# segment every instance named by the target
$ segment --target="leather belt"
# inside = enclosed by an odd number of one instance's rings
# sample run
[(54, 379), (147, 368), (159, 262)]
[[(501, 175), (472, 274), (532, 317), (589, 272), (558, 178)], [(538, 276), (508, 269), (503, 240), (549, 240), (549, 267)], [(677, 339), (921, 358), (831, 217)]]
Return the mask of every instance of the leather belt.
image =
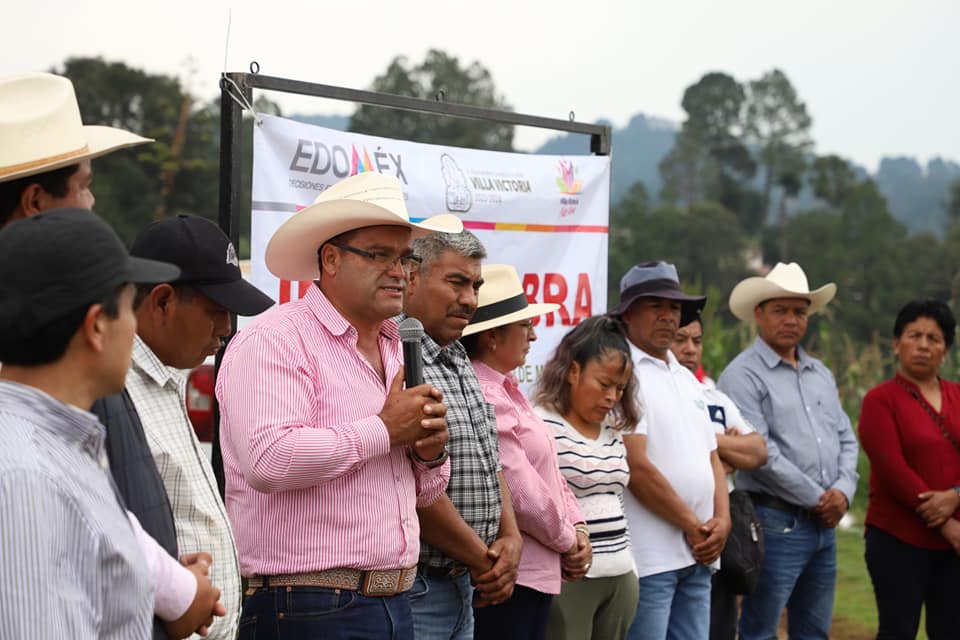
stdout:
[(438, 567), (422, 564), (418, 566), (418, 572), (432, 578), (455, 578), (463, 575), (467, 573), (467, 567)]
[(768, 494), (758, 492), (748, 491), (749, 496), (754, 503), (762, 506), (785, 512), (798, 517), (803, 516), (809, 516), (810, 513), (808, 509), (788, 502), (778, 497)]
[(371, 570), (367, 571), (345, 568), (331, 569), (322, 571), (292, 574), (281, 574), (266, 576), (253, 576), (248, 578), (249, 588), (274, 587), (280, 586), (287, 587), (310, 586), (356, 591), (365, 596), (376, 597), (394, 596), (406, 592), (411, 588), (417, 572), (416, 566), (411, 568), (388, 570)]

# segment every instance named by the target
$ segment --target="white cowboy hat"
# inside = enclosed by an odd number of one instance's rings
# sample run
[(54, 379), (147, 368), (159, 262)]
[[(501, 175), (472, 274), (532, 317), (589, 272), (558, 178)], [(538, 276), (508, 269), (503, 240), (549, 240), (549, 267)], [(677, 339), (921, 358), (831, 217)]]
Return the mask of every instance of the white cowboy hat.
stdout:
[(459, 218), (451, 214), (441, 214), (416, 223), (411, 222), (405, 206), (404, 195), (400, 180), (371, 171), (351, 176), (323, 191), (310, 206), (295, 214), (280, 226), (271, 238), (265, 251), (265, 261), (269, 270), (280, 279), (307, 281), (320, 277), (317, 250), (328, 240), (342, 233), (363, 227), (385, 225), (396, 225), (412, 228), (414, 238), (436, 232), (459, 233), (464, 229)]
[(67, 78), (47, 73), (29, 73), (0, 78), (0, 182), (6, 182), (75, 164), (85, 159), (95, 158), (120, 149), (154, 141), (117, 128), (103, 126), (83, 125), (73, 85)]
[(835, 283), (828, 283), (813, 291), (810, 291), (807, 278), (801, 267), (796, 263), (779, 263), (764, 277), (753, 277), (747, 278), (736, 285), (730, 294), (729, 305), (731, 312), (739, 319), (751, 323), (754, 318), (753, 309), (764, 301), (777, 298), (802, 298), (810, 301), (809, 314), (816, 313), (825, 307), (835, 296), (837, 288)]
[(482, 265), (481, 271), (483, 282), (478, 295), (478, 307), (470, 322), (461, 335), (466, 336), (555, 311), (560, 305), (555, 303), (537, 304), (529, 304), (515, 267), (503, 264)]

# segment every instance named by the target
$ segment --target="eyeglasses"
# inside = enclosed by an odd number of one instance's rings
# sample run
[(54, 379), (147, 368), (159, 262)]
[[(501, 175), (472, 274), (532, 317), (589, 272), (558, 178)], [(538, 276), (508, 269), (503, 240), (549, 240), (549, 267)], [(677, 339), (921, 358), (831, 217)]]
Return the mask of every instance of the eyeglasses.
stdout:
[(381, 252), (370, 252), (344, 244), (332, 243), (335, 246), (340, 249), (368, 259), (372, 261), (379, 266), (386, 270), (392, 269), (399, 263), (407, 275), (422, 263), (422, 258), (413, 254), (397, 255), (389, 254)]

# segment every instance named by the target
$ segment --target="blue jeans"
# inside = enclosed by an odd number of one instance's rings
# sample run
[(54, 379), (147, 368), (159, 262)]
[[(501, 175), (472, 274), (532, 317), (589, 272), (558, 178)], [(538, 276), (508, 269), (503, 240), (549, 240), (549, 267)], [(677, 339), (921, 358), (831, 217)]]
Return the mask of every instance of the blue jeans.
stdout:
[(387, 597), (367, 597), (353, 591), (316, 587), (265, 587), (259, 589), (245, 601), (240, 618), (239, 640), (301, 640), (327, 638), (342, 640), (413, 640), (414, 632), (409, 603), (406, 594)]
[(412, 588), (407, 593), (412, 613), (416, 640), (472, 640), (474, 633), (474, 621), (472, 604), (473, 592), (469, 573), (452, 578), (430, 577), (418, 573)]
[(636, 614), (627, 636), (628, 640), (707, 640), (709, 636), (710, 620), (711, 572), (705, 565), (695, 564), (684, 568), (646, 576), (639, 578), (639, 599)]
[(776, 640), (777, 629), (783, 609), (787, 608), (789, 637), (793, 640), (828, 639), (831, 625), (836, 573), (836, 547), (835, 530), (822, 527), (809, 515), (789, 513), (757, 504), (755, 508), (764, 530), (765, 557), (760, 579), (755, 592), (743, 599), (739, 630), (741, 640)]

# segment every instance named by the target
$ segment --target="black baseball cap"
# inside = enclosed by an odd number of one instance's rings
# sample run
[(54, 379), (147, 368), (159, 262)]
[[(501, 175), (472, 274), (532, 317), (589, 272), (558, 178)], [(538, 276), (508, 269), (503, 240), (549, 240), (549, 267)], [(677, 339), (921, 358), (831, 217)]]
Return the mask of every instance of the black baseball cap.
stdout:
[(198, 216), (180, 215), (153, 222), (138, 233), (131, 250), (131, 255), (176, 264), (180, 270), (179, 278), (167, 282), (190, 285), (227, 310), (242, 316), (256, 315), (273, 305), (274, 301), (254, 286), (243, 279), (236, 252), (228, 236), (212, 221)]
[(10, 223), (0, 231), (0, 332), (13, 331), (22, 336), (30, 336), (39, 328), (82, 308), (101, 301), (123, 284), (163, 282), (179, 278), (180, 271), (176, 266), (162, 262), (131, 257), (120, 239), (110, 226), (92, 211), (74, 208), (51, 210)]

